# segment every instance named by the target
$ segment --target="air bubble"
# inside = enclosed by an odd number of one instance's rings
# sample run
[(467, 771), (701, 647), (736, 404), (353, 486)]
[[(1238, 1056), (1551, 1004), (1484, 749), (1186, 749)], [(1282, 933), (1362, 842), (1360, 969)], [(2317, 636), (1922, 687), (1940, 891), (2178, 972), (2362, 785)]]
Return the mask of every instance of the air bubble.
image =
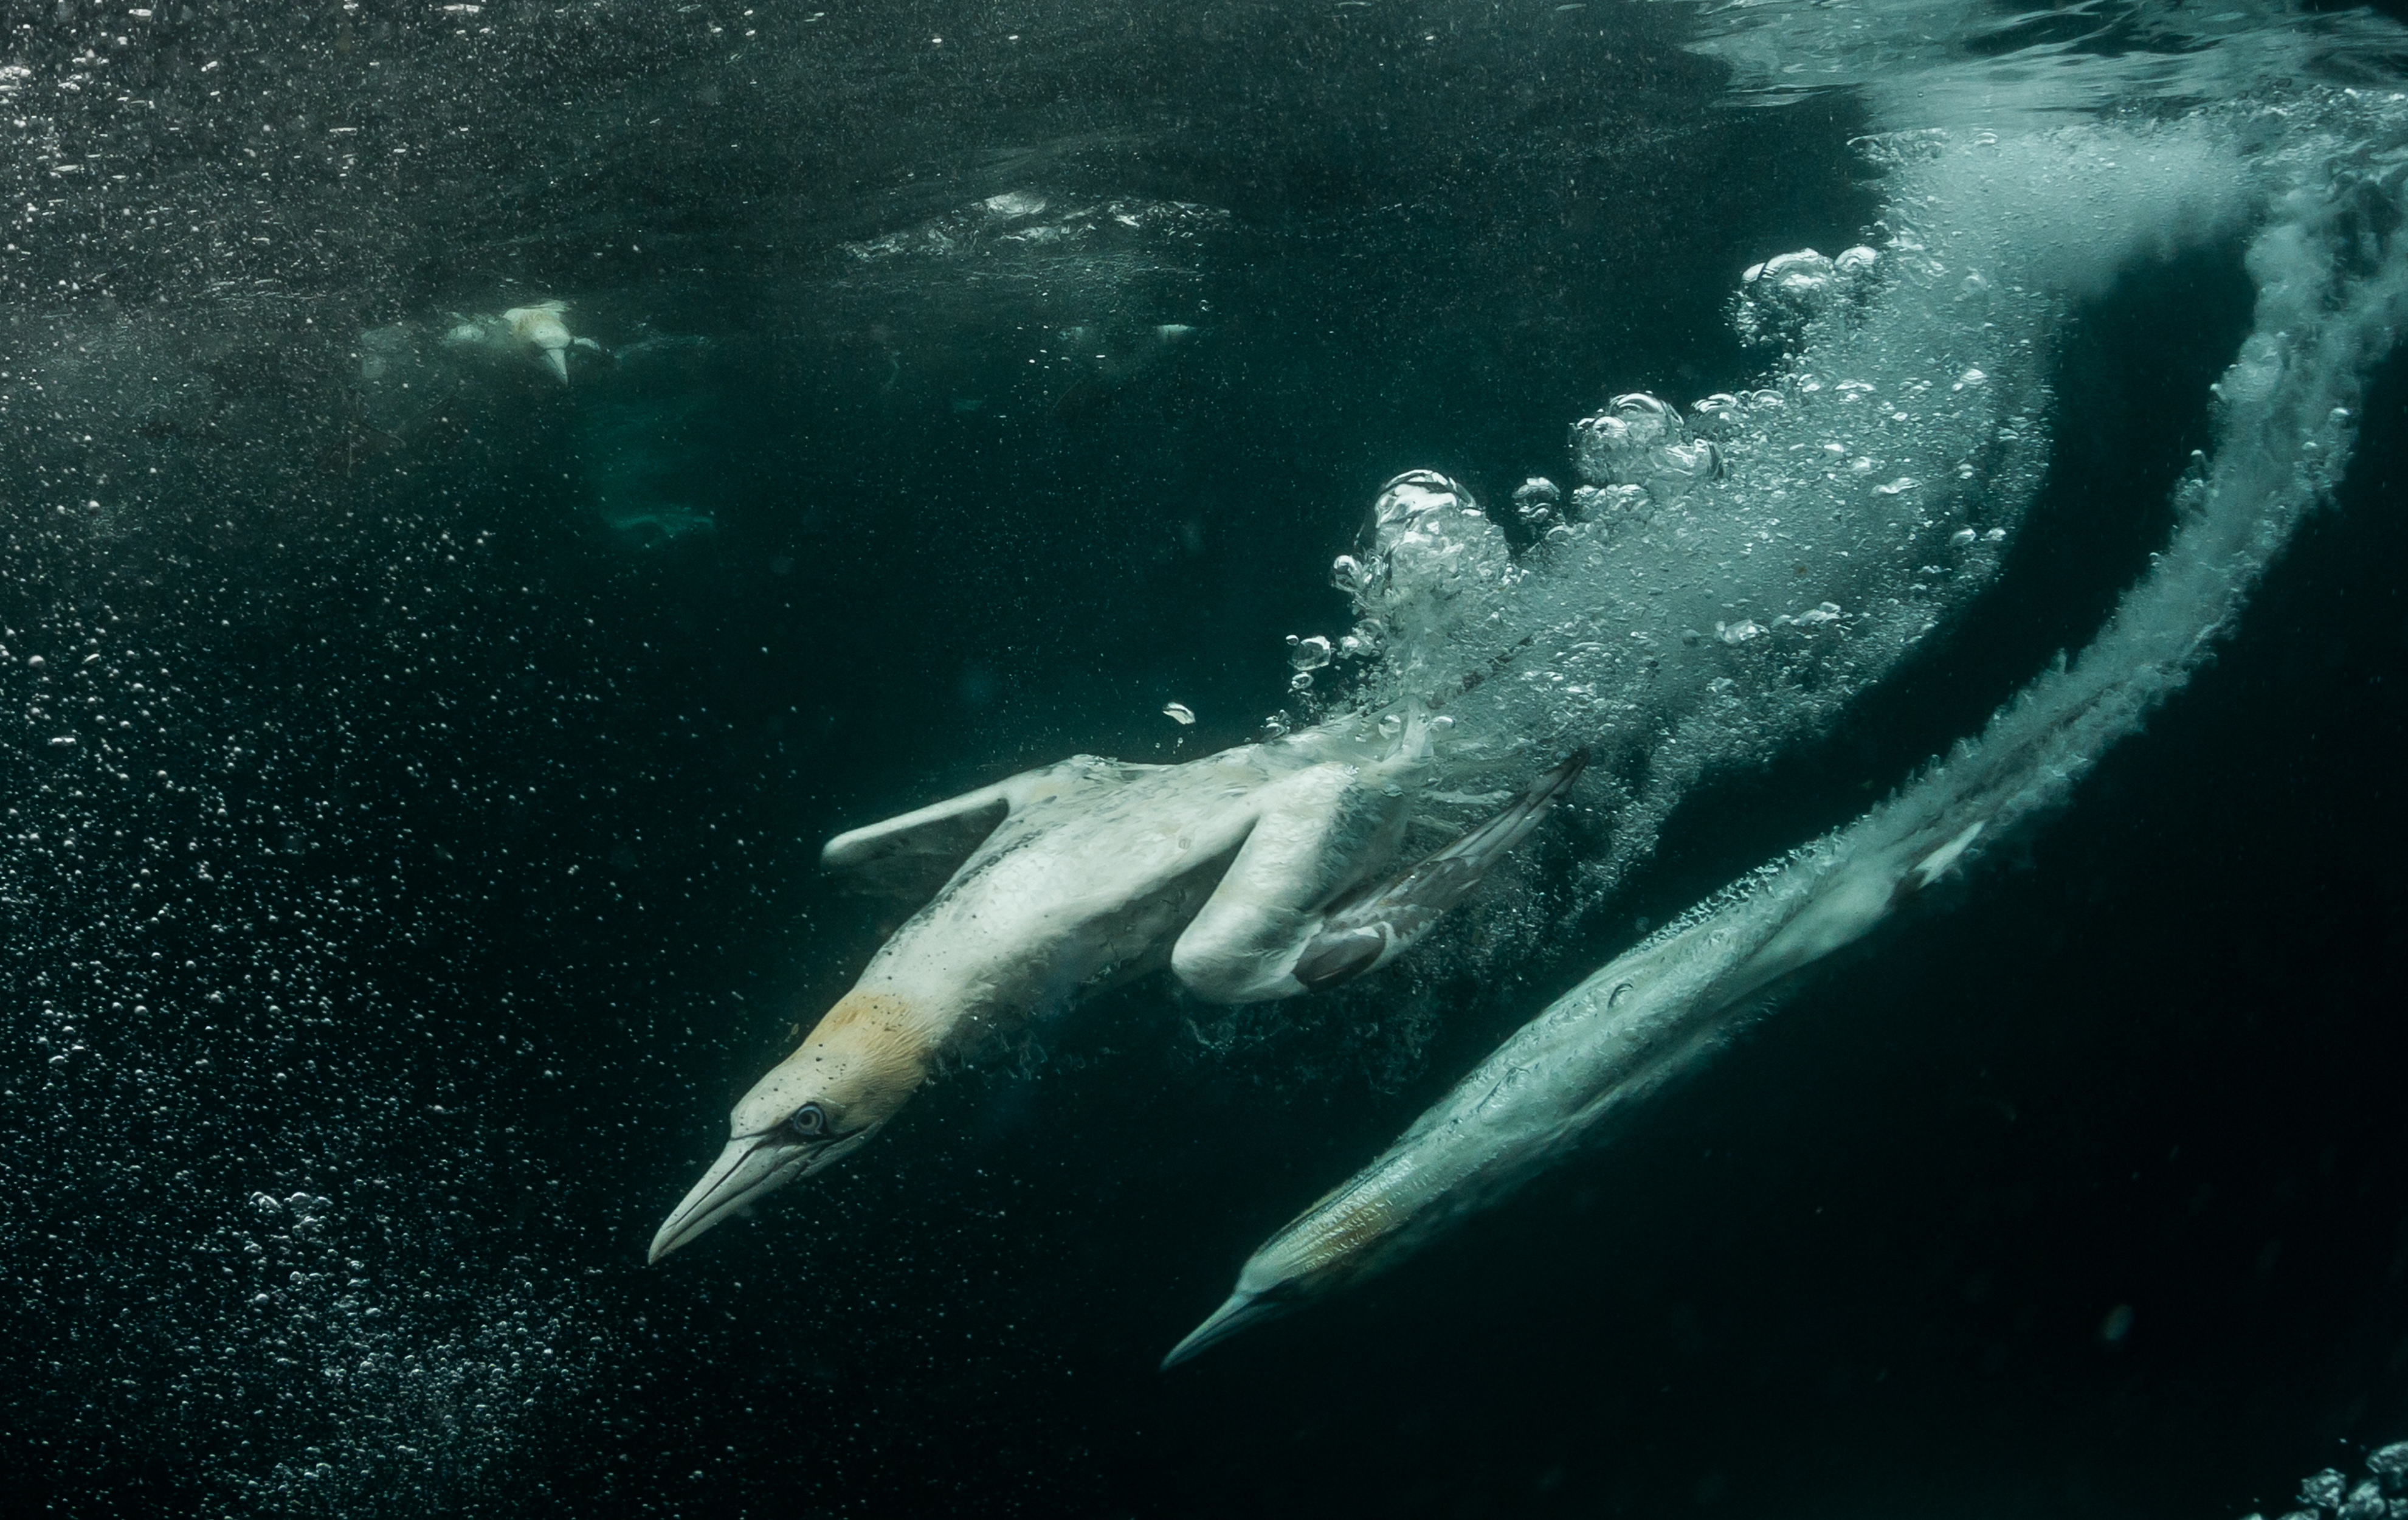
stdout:
[(1290, 635), (1287, 639), (1291, 667), (1298, 673), (1316, 670), (1327, 667), (1333, 655), (1333, 646), (1327, 638), (1320, 636), (1301, 638)]
[(1561, 492), (1555, 482), (1542, 477), (1530, 477), (1515, 490), (1512, 499), (1518, 516), (1526, 523), (1541, 523), (1550, 520), (1561, 500)]

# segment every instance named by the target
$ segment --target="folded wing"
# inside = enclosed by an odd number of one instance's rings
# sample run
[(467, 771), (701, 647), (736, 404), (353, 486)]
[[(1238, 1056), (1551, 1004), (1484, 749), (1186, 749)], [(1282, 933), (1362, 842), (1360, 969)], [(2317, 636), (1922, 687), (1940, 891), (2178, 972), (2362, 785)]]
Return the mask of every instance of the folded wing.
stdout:
[(1003, 821), (1011, 809), (1007, 781), (837, 836), (823, 848), (822, 868), (844, 874), (854, 890), (921, 903), (931, 897)]
[(1531, 830), (1587, 761), (1583, 750), (1536, 781), (1511, 807), (1431, 856), (1395, 876), (1367, 886), (1366, 882), (1393, 853), (1410, 808), (1410, 794), (1392, 786), (1392, 778), (1333, 764), (1282, 782), (1263, 798), (1258, 821), (1217, 888), (1179, 939), (1171, 958), (1174, 973), (1197, 996), (1225, 1004), (1271, 1000), (1335, 985), (1394, 959), (1423, 935)]
[(1334, 905), (1296, 961), (1292, 974), (1304, 991), (1316, 991), (1359, 976), (1391, 961), (1419, 939), (1531, 831), (1586, 765), (1589, 752), (1583, 748), (1535, 781), (1512, 806), (1407, 870), (1351, 900)]

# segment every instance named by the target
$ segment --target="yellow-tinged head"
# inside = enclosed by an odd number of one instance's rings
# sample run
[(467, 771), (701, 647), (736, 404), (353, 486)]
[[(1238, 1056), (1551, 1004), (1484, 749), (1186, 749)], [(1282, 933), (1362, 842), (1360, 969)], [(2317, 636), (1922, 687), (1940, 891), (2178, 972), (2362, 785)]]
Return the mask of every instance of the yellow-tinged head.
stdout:
[(1290, 1311), (1373, 1266), (1383, 1245), (1411, 1216), (1396, 1207), (1389, 1192), (1412, 1168), (1392, 1162), (1333, 1190), (1272, 1237), (1246, 1261), (1231, 1296), (1170, 1351), (1160, 1365), (1167, 1370), (1243, 1329)]
[(649, 1253), (654, 1261), (788, 1183), (821, 1169), (859, 1146), (900, 1109), (928, 1074), (929, 1054), (909, 1002), (890, 993), (854, 990), (836, 1004), (796, 1050), (759, 1081), (732, 1111), (730, 1143), (657, 1232)]

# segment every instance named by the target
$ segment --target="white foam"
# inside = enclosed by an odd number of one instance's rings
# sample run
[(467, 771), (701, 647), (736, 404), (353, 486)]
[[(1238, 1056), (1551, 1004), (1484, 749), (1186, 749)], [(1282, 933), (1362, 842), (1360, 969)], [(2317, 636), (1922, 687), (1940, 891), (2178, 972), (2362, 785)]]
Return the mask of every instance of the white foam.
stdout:
[[(1379, 652), (1355, 691), (1366, 711), (1442, 708), (1460, 721), (1441, 757), (1476, 769), (1512, 755), (1528, 764), (1585, 744), (1600, 755), (1589, 797), (1617, 807), (1611, 855), (1593, 866), (1590, 890), (1607, 892), (1653, 845), (1665, 816), (1710, 769), (1760, 763), (1820, 730), (1912, 651), (1942, 632), (1995, 574), (2042, 475), (2050, 340), (2064, 311), (2129, 266), (2233, 226), (2264, 194), (2226, 122), (2191, 120), (2026, 132), (1906, 132), (1866, 145), (1887, 174), (1883, 249), (1771, 260), (1742, 291), (1740, 326), (1789, 341), (1761, 391), (1709, 398), (1686, 417), (1650, 395), (1621, 395), (1570, 430), (1571, 466), (1584, 482), (1566, 507), (1526, 486), (1516, 503), (1541, 540), (1516, 560), (1498, 526), (1422, 480), (1391, 490), (1371, 563), (1340, 560), (1337, 581), (1355, 597), (1361, 621), (1342, 649)], [(1609, 778), (1635, 776), (1632, 794), (1613, 797)]]

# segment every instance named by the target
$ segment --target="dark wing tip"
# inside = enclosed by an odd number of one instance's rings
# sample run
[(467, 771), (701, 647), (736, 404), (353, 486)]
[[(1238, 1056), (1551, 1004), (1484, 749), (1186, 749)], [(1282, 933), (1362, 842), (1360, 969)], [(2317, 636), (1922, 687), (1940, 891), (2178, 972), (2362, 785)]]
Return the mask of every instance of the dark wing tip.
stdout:
[(1335, 935), (1324, 934), (1309, 943), (1291, 972), (1308, 991), (1318, 991), (1345, 981), (1366, 969), (1379, 959), (1385, 943), (1383, 937), (1373, 928), (1354, 928)]

